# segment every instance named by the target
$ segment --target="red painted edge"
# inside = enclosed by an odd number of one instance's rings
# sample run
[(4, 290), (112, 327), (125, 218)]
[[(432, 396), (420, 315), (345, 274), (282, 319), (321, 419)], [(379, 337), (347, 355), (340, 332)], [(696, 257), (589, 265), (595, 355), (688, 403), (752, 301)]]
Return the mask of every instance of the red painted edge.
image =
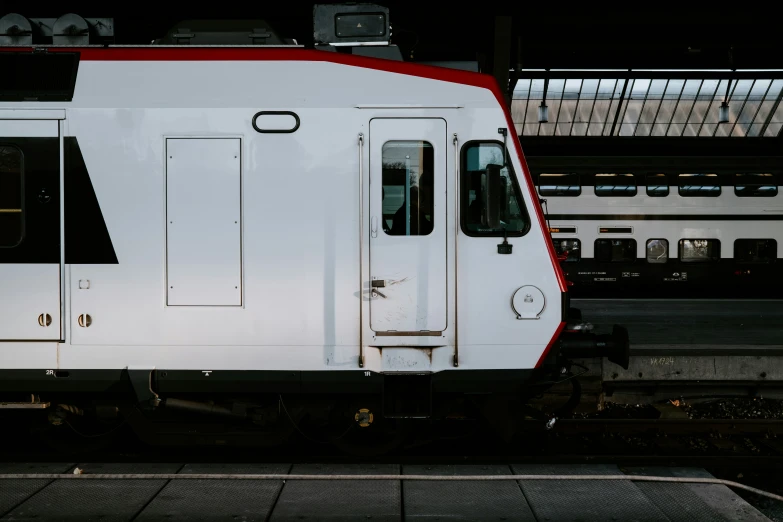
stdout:
[(551, 349), (554, 344), (558, 339), (563, 330), (566, 325), (566, 322), (561, 322), (555, 332), (553, 336), (543, 352), (535, 366), (535, 368), (539, 368), (541, 366), (548, 355)]
[[(327, 62), (378, 70), (485, 88), (493, 93), (504, 113), (511, 139), (523, 169), (522, 177), (526, 180), (532, 202), (541, 230), (548, 231), (543, 213), (517, 133), (503, 95), (494, 77), (489, 75), (461, 70), (333, 52), (299, 48), (255, 48), (139, 47), (78, 48), (52, 47), (46, 50), (52, 52), (79, 52), (80, 60), (89, 61), (105, 60), (110, 61), (307, 61)], [(566, 281), (551, 241), (546, 241), (547, 249), (561, 292), (567, 291)], [(34, 48), (7, 48), (0, 48), (0, 52), (30, 51)]]

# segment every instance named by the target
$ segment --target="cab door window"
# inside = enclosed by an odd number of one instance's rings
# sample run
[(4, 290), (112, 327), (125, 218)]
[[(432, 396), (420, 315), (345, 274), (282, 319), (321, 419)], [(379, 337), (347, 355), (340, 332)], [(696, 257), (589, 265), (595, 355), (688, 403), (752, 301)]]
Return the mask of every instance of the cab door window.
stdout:
[(383, 228), (386, 234), (408, 236), (430, 235), (434, 226), (434, 150), (431, 144), (425, 141), (388, 141), (382, 147), (382, 196)]

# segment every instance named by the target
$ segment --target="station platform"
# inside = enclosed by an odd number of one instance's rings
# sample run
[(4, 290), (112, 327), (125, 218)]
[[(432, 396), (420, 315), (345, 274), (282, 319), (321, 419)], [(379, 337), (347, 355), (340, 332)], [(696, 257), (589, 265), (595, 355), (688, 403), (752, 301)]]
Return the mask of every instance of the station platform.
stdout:
[(356, 480), (113, 479), (17, 479), (0, 481), (0, 520), (115, 521), (227, 520), (232, 521), (370, 520), (375, 521), (417, 520), (530, 521), (737, 521), (758, 522), (771, 520), (724, 485), (707, 484), (587, 480), (428, 481), (424, 480), (362, 480), (361, 475), (526, 475), (647, 475), (681, 477), (712, 477), (702, 468), (626, 468), (605, 464), (493, 464), (423, 465), (360, 463), (328, 464), (69, 463), (1, 463), (0, 474), (72, 473), (77, 466), (86, 474), (199, 474), (203, 473), (356, 475)]

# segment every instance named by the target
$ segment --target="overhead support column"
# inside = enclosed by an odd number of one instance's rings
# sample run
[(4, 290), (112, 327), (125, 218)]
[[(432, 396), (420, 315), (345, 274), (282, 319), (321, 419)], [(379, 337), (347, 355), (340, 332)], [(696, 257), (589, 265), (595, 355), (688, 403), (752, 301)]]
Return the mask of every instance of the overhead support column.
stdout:
[(511, 100), (511, 94), (509, 91), (509, 71), (511, 58), (512, 20), (512, 16), (496, 16), (495, 20), (493, 66), (493, 74), (503, 92), (507, 104), (510, 108)]

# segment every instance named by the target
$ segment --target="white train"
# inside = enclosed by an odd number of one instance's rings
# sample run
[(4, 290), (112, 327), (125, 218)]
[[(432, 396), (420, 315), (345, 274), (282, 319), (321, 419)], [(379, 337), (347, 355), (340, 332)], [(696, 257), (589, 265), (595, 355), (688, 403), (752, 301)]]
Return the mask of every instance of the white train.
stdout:
[(120, 405), (129, 392), (146, 407), (197, 410), (259, 420), (262, 410), (275, 417), (283, 410), (298, 421), (309, 406), (332, 396), (350, 397), (353, 402), (329, 402), (330, 408), (366, 426), (387, 419), (447, 415), (464, 406), (439, 397), (523, 397), (530, 385), (548, 386), (571, 356), (606, 355), (627, 366), (628, 335), (620, 327), (610, 336), (564, 331), (569, 307), (567, 289), (522, 152), (496, 81), (487, 75), (291, 46), (273, 47), (97, 47), (3, 48), (0, 59), (21, 71), (40, 66), (56, 77), (50, 82), (19, 82), (4, 89), (0, 112), (0, 388), (5, 400), (15, 393), (28, 394), (10, 405), (34, 408), (66, 404), (81, 412), (96, 404)]
[(597, 296), (780, 297), (783, 287), (779, 246), (783, 243), (783, 195), (780, 191), (781, 175), (779, 165), (757, 166), (758, 161), (748, 161), (746, 166), (728, 165), (717, 157), (700, 172), (671, 166), (659, 168), (652, 165), (625, 170), (614, 168), (603, 174), (595, 166), (555, 172), (548, 168), (534, 172), (538, 193), (545, 201), (556, 251), (565, 259), (563, 267), (575, 296)]

